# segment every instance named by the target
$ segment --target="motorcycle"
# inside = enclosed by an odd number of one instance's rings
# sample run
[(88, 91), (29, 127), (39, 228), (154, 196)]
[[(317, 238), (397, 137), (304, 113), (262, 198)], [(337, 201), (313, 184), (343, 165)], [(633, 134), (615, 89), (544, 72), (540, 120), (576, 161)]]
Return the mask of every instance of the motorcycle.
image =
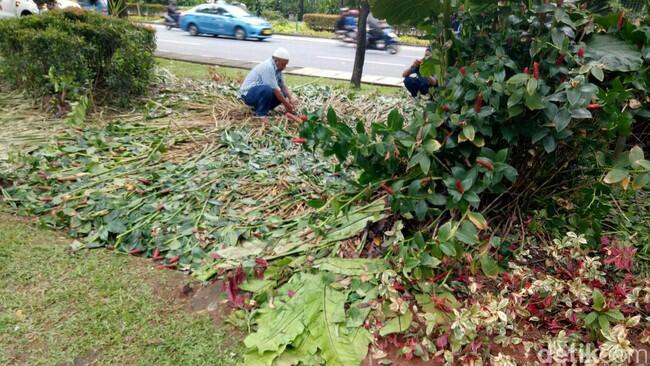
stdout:
[(169, 13), (167, 13), (163, 16), (164, 20), (164, 25), (168, 28), (166, 29), (170, 30), (174, 28), (180, 28), (180, 23), (179, 25), (181, 13), (177, 11), (177, 17), (178, 21), (171, 17)]
[[(382, 29), (382, 37), (377, 39), (372, 38), (369, 31), (367, 31), (367, 48), (370, 49), (384, 50), (393, 55), (399, 52), (399, 39), (398, 37), (390, 26), (384, 26)], [(356, 44), (357, 32), (356, 30), (340, 30), (336, 32), (336, 38), (345, 43)]]

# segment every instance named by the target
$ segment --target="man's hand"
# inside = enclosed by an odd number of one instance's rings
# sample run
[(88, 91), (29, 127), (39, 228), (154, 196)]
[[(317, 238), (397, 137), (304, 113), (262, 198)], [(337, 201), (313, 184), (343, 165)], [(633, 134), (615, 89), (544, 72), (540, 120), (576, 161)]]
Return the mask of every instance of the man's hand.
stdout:
[(423, 61), (419, 59), (416, 59), (412, 65), (413, 68), (416, 68), (420, 66), (421, 64), (422, 66)]
[(295, 111), (295, 107), (291, 101), (288, 98), (284, 104), (283, 104), (287, 112), (292, 113), (296, 112)]

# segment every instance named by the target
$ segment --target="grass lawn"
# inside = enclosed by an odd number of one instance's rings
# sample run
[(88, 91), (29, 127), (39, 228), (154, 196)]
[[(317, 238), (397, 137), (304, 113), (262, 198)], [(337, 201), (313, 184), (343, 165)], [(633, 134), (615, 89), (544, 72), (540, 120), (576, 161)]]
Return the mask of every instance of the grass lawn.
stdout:
[[(205, 80), (210, 78), (210, 65), (201, 64), (158, 58), (157, 61), (158, 65), (168, 70), (179, 78), (186, 78), (198, 80)], [(352, 91), (349, 81), (293, 75), (285, 75), (286, 80), (290, 88), (310, 84), (323, 85), (330, 86), (336, 89)], [(361, 94), (394, 95), (404, 93), (403, 88), (366, 84), (362, 84), (361, 90)], [(219, 76), (225, 79), (236, 81), (240, 81), (244, 79), (249, 70), (227, 67), (218, 66), (217, 68)]]
[(178, 290), (190, 281), (189, 277), (179, 272), (153, 269), (151, 262), (102, 250), (84, 251), (72, 255), (68, 249), (69, 239), (56, 232), (40, 228), (24, 220), (0, 213), (0, 315), (0, 365), (234, 365), (237, 360), (239, 337), (233, 335), (228, 326), (216, 326), (208, 314), (189, 312), (189, 300)]

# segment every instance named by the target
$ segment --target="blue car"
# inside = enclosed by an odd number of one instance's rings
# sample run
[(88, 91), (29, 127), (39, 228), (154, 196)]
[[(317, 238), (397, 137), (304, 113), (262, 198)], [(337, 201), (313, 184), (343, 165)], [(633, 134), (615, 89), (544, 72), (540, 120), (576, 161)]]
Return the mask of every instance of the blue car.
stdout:
[(268, 38), (272, 35), (272, 30), (271, 23), (258, 17), (253, 16), (243, 9), (236, 6), (224, 4), (204, 4), (195, 7), (188, 11), (183, 13), (181, 17), (180, 24), (181, 29), (187, 31), (194, 36), (201, 34), (221, 35), (232, 36), (239, 40), (253, 38), (261, 41)]
[(93, 11), (104, 15), (108, 15), (108, 5), (107, 0), (78, 0), (79, 5), (84, 9), (88, 10), (89, 11)]

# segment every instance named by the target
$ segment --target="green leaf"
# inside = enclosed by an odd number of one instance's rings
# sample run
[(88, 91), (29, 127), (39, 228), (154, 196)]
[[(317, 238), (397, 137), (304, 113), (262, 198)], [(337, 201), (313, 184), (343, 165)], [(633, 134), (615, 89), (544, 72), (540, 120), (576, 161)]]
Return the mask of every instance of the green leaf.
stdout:
[(442, 147), (441, 143), (437, 141), (438, 140), (431, 138), (429, 138), (424, 140), (422, 146), (424, 149), (428, 154), (432, 154), (437, 151)]
[(125, 224), (118, 220), (113, 220), (108, 224), (107, 229), (110, 232), (115, 234), (119, 234), (125, 232), (127, 229), (125, 225)]
[(269, 280), (248, 279), (248, 280), (240, 285), (240, 289), (249, 292), (256, 294), (262, 293), (268, 291), (272, 290), (277, 281)]
[(605, 303), (605, 300), (602, 293), (597, 289), (595, 289), (592, 294), (593, 305), (593, 309), (597, 311), (602, 311), (604, 307)]
[(320, 199), (313, 199), (308, 201), (308, 206), (317, 209), (321, 208), (325, 205), (325, 201), (324, 201)]
[(558, 111), (556, 115), (553, 117), (553, 121), (557, 132), (560, 132), (564, 130), (569, 124), (571, 120), (571, 115), (567, 109), (563, 108), (562, 109)]
[(398, 110), (394, 109), (389, 112), (388, 119), (388, 126), (391, 131), (397, 131), (403, 128), (404, 124), (404, 119), (402, 115), (400, 114)]
[(591, 70), (591, 74), (598, 80), (602, 82), (604, 79), (604, 74), (603, 70), (599, 67), (598, 66), (594, 66)]
[(478, 243), (478, 234), (476, 229), (474, 225), (469, 221), (463, 221), (459, 229), (456, 234), (456, 238), (460, 241), (464, 243), (472, 245)]
[(448, 221), (438, 229), (438, 238), (441, 242), (445, 242), (450, 240), (454, 235), (455, 234), (453, 230), (453, 221)]
[(395, 333), (401, 333), (409, 329), (411, 325), (412, 321), (412, 314), (409, 310), (406, 313), (397, 317), (391, 319), (385, 324), (383, 328), (380, 329), (379, 334), (382, 336), (384, 336)]
[(538, 81), (534, 78), (530, 78), (527, 83), (526, 90), (526, 91), (528, 95), (532, 95), (534, 94), (536, 90), (538, 85)]
[(588, 326), (592, 324), (598, 317), (598, 313), (596, 312), (591, 312), (584, 318), (585, 324)]
[(405, 1), (383, 0), (370, 0), (371, 9), (374, 15), (380, 19), (386, 19), (388, 22), (396, 24), (418, 24), (430, 16), (441, 12), (441, 6), (440, 2), (427, 0), (411, 0)]
[(610, 184), (614, 184), (620, 182), (629, 176), (629, 172), (625, 169), (618, 168), (614, 168), (605, 176), (604, 181), (605, 183)]
[(543, 140), (543, 145), (546, 152), (549, 153), (555, 151), (556, 147), (556, 141), (554, 137), (550, 135), (547, 135)]
[(475, 137), (475, 130), (473, 126), (471, 125), (465, 125), (467, 126), (463, 127), (463, 133), (465, 136), (469, 141), (473, 141)]
[(426, 200), (422, 199), (417, 202), (415, 209), (415, 212), (417, 219), (421, 221), (425, 219), (427, 213), (429, 208), (426, 202)]
[(579, 89), (575, 89), (571, 88), (573, 89), (568, 89), (566, 92), (568, 101), (571, 106), (575, 105), (579, 100), (581, 95), (581, 93)]
[(609, 331), (610, 325), (610, 324), (609, 320), (607, 316), (603, 314), (602, 314), (598, 316), (598, 323), (600, 328), (602, 332), (606, 332)]
[(254, 349), (261, 355), (267, 351), (277, 352), (282, 350), (301, 334), (305, 331), (305, 326), (303, 321), (303, 317), (322, 311), (322, 305), (318, 303), (313, 303), (309, 304), (305, 303), (305, 293), (311, 292), (322, 293), (318, 286), (322, 286), (319, 276), (313, 275), (296, 275), (296, 279), (310, 287), (304, 287), (298, 290), (293, 298), (290, 298), (286, 303), (271, 311), (262, 314), (258, 320), (258, 330), (245, 338), (244, 343), (248, 348)]
[(642, 67), (643, 63), (640, 51), (636, 47), (625, 42), (611, 35), (601, 34), (596, 34), (588, 41), (585, 50), (585, 58), (593, 60), (598, 64), (604, 64), (604, 69), (611, 71), (618, 71), (622, 72), (637, 71)]
[(327, 115), (327, 119), (329, 124), (332, 125), (336, 124), (338, 120), (336, 113), (336, 112), (331, 106), (328, 110)]
[(498, 265), (496, 261), (488, 255), (486, 254), (481, 257), (480, 262), (481, 268), (483, 272), (486, 276), (494, 278), (498, 275), (499, 271)]
[(606, 314), (607, 316), (614, 321), (616, 321), (621, 322), (625, 320), (625, 316), (622, 314), (620, 310), (616, 309), (611, 309), (606, 312)]
[(571, 109), (571, 116), (572, 118), (581, 119), (588, 119), (592, 118), (592, 115), (590, 111), (585, 108), (574, 108), (576, 109)]
[(345, 320), (345, 304), (348, 294), (344, 292), (337, 291), (327, 286), (318, 293), (311, 293), (305, 300), (305, 307), (320, 307), (321, 311), (315, 314), (311, 323), (307, 317), (305, 319), (310, 337), (307, 341), (316, 343), (326, 364), (340, 366), (360, 364), (367, 355), (370, 335), (364, 327), (354, 328), (346, 328), (342, 324)]
[(482, 214), (477, 212), (468, 212), (468, 219), (475, 225), (478, 230), (485, 230), (489, 227), (486, 220)]
[(542, 97), (538, 94), (536, 93), (532, 95), (526, 95), (525, 98), (525, 102), (527, 107), (531, 110), (537, 110), (544, 109), (545, 107), (544, 102), (543, 104)]
[(645, 159), (643, 150), (642, 150), (640, 146), (636, 145), (630, 151), (629, 156), (629, 160), (632, 167), (632, 168), (636, 169), (641, 168), (641, 164), (639, 162)]
[(355, 259), (351, 259), (331, 257), (324, 257), (326, 258), (319, 259), (315, 261), (313, 266), (318, 269), (331, 272), (336, 274), (352, 276), (359, 276), (364, 274), (371, 275), (383, 272), (388, 269), (386, 261), (382, 259), (363, 259), (359, 258)]
[(441, 242), (440, 247), (441, 251), (446, 255), (451, 257), (455, 257), (457, 254), (456, 248), (452, 242)]

